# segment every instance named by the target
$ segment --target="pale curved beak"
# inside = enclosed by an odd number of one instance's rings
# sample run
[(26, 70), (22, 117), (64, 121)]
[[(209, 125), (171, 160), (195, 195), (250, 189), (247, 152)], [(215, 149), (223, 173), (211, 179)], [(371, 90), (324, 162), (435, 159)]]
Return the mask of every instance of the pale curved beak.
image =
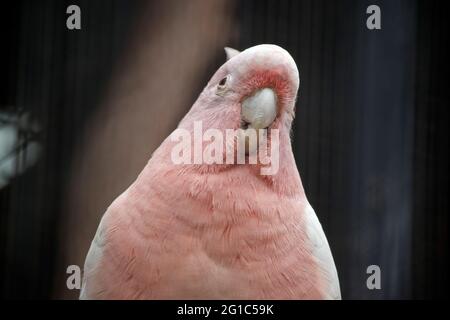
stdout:
[(263, 129), (269, 127), (275, 119), (277, 114), (277, 98), (275, 93), (272, 89), (268, 88), (264, 88), (257, 91), (251, 96), (247, 98), (242, 102), (241, 109), (241, 118), (245, 124), (252, 128), (257, 129)]

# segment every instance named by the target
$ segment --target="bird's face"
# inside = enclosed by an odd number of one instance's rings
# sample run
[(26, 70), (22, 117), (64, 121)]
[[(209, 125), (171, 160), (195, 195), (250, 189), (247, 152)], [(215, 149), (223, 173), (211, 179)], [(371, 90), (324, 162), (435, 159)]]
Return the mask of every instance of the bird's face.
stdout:
[[(277, 164), (271, 167), (278, 167), (278, 159), (283, 160), (290, 152), (290, 129), (294, 114), (295, 101), (299, 85), (299, 79), (297, 67), (292, 57), (283, 49), (275, 45), (258, 45), (241, 52), (231, 49), (226, 49), (228, 57), (227, 63), (221, 66), (209, 82), (190, 111), (178, 127), (194, 134), (194, 141), (196, 136), (196, 124), (201, 124), (200, 135), (209, 137), (200, 141), (204, 148), (210, 146), (209, 132), (213, 131), (222, 133), (223, 139), (213, 139), (213, 146), (225, 144), (218, 152), (216, 148), (214, 154), (218, 154), (228, 164), (229, 154), (247, 157), (250, 164), (252, 156), (256, 159), (254, 164), (260, 165)], [(220, 170), (215, 166), (209, 166), (205, 170)], [(270, 159), (264, 161), (264, 154), (271, 155)], [(229, 140), (229, 131), (236, 132)]]
[(245, 130), (249, 128), (258, 129), (276, 128), (289, 130), (293, 118), (295, 101), (299, 85), (299, 77), (297, 67), (293, 59), (287, 51), (275, 45), (260, 45), (250, 48), (240, 53), (233, 49), (226, 49), (228, 60), (216, 73), (211, 79), (199, 100), (204, 102), (201, 106), (208, 109), (206, 113), (209, 117), (210, 123), (209, 127), (214, 127), (220, 129), (236, 129), (241, 128)]

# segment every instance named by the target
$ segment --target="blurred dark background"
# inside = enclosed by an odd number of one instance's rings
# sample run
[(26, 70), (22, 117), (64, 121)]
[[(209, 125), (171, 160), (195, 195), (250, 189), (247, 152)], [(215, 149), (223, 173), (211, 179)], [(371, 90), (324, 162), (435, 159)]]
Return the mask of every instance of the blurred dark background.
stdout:
[[(445, 1), (392, 0), (388, 1), (343, 0), (339, 1), (310, 0), (268, 1), (139, 1), (99, 0), (95, 1), (24, 0), (1, 4), (0, 90), (0, 296), (4, 298), (76, 298), (78, 293), (65, 288), (65, 268), (71, 264), (81, 265), (100, 218), (109, 203), (133, 181), (154, 150), (173, 129), (190, 107), (213, 72), (224, 62), (223, 45), (241, 50), (260, 43), (273, 43), (288, 49), (298, 64), (301, 80), (293, 138), (294, 151), (307, 195), (321, 221), (335, 258), (344, 299), (413, 299), (448, 298), (449, 275), (448, 232), (449, 147), (448, 32)], [(72, 4), (80, 5), (82, 30), (66, 29), (66, 8)], [(373, 263), (381, 267), (382, 290), (368, 290), (366, 268)], [(368, 30), (366, 9), (371, 3), (381, 7), (381, 30)]]

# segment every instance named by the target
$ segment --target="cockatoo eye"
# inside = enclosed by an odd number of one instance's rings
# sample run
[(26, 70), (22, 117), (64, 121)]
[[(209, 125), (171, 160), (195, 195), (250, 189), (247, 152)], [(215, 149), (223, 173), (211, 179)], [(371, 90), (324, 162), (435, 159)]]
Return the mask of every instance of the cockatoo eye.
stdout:
[(222, 78), (218, 84), (217, 89), (217, 93), (220, 95), (224, 93), (226, 91), (227, 85), (229, 81), (230, 76), (228, 74), (226, 77)]
[(219, 86), (225, 86), (227, 79), (227, 77), (223, 78), (219, 83)]

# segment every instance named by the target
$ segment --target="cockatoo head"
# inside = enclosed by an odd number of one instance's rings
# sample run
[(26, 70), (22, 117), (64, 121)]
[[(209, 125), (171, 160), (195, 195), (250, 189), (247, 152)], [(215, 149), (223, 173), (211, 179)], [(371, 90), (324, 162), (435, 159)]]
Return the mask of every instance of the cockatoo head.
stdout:
[(276, 45), (263, 44), (252, 47), (241, 52), (230, 48), (225, 48), (228, 60), (217, 71), (211, 79), (191, 111), (192, 118), (206, 122), (207, 127), (221, 129), (255, 128), (254, 129), (276, 128), (289, 131), (294, 114), (294, 106), (299, 84), (299, 76), (297, 67), (293, 59), (287, 51)]
[[(229, 154), (234, 153), (237, 159), (243, 152), (245, 157), (249, 159), (254, 155), (258, 155), (253, 167), (257, 169), (263, 167), (276, 168), (272, 171), (261, 170), (261, 175), (277, 175), (279, 163), (286, 174), (287, 170), (296, 171), (292, 153), (290, 138), (290, 131), (293, 118), (296, 97), (299, 86), (299, 76), (296, 64), (288, 52), (280, 47), (275, 45), (264, 44), (252, 47), (241, 52), (230, 48), (225, 48), (227, 60), (217, 71), (210, 80), (189, 112), (179, 125), (179, 129), (195, 132), (195, 125), (201, 123), (203, 133), (211, 129), (222, 132), (226, 135), (226, 131), (233, 130), (238, 133), (234, 138), (235, 143), (224, 141), (225, 146), (219, 157), (226, 159), (217, 166), (212, 165), (197, 167), (203, 171), (217, 171), (229, 167), (221, 163), (228, 164)], [(261, 154), (270, 149), (270, 157), (265, 159)], [(255, 132), (257, 137), (253, 139), (248, 137)], [(203, 147), (209, 143), (203, 140)], [(243, 170), (251, 168), (245, 165)]]

